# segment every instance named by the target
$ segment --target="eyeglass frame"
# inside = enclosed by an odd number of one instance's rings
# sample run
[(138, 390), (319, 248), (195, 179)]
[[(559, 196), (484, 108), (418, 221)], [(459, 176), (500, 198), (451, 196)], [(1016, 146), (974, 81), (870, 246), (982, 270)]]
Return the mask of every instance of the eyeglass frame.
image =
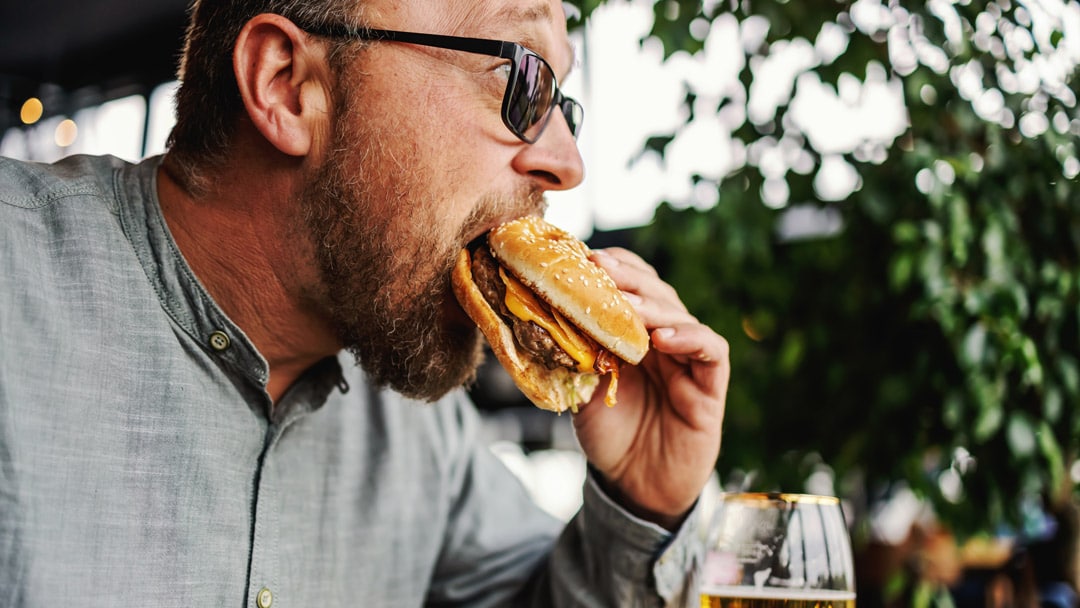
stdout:
[[(550, 120), (553, 108), (558, 107), (567, 123), (572, 135), (576, 139), (580, 131), (584, 110), (578, 101), (563, 94), (559, 87), (557, 78), (549, 63), (541, 55), (518, 43), (500, 40), (370, 28), (355, 29), (341, 24), (322, 24), (308, 25), (298, 24), (299, 27), (310, 34), (332, 38), (348, 38), (367, 41), (391, 41), (465, 52), (511, 60), (511, 72), (502, 100), (501, 117), (505, 126), (518, 138), (528, 144), (533, 144), (540, 138)], [(517, 83), (521, 63), (526, 56), (532, 56), (539, 60), (551, 75), (553, 92), (551, 104), (537, 122), (523, 130), (514, 125), (510, 118), (511, 94)], [(539, 124), (535, 137), (529, 137), (525, 132)]]

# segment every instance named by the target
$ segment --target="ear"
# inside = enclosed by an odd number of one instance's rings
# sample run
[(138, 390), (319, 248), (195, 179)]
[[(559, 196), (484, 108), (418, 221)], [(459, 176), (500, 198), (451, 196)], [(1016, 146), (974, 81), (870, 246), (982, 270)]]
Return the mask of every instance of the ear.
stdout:
[(233, 55), (234, 72), (244, 107), (254, 126), (269, 143), (286, 155), (303, 156), (309, 153), (317, 133), (325, 131), (329, 113), (330, 74), (322, 45), (312, 42), (307, 34), (286, 18), (272, 14), (260, 14), (248, 21), (237, 37)]

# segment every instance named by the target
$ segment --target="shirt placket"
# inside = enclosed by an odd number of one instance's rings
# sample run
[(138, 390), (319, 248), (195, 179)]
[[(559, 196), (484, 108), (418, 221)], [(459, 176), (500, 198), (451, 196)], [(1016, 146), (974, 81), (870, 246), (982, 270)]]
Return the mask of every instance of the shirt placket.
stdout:
[(248, 577), (248, 590), (246, 606), (253, 608), (268, 608), (285, 605), (282, 601), (287, 592), (279, 586), (282, 580), (279, 562), (280, 532), (280, 487), (273, 450), (280, 436), (279, 426), (271, 424), (267, 430), (264, 451), (255, 477), (251, 556)]

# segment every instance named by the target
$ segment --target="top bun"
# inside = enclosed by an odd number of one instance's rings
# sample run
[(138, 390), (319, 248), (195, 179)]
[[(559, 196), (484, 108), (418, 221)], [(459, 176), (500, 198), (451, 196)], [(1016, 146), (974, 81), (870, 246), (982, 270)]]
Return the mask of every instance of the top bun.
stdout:
[(649, 337), (644, 325), (624, 295), (605, 271), (588, 259), (589, 249), (585, 244), (572, 235), (536, 216), (528, 216), (502, 224), (488, 234), (489, 249), (500, 264), (547, 303), (603, 347), (632, 364), (638, 364), (649, 348)]

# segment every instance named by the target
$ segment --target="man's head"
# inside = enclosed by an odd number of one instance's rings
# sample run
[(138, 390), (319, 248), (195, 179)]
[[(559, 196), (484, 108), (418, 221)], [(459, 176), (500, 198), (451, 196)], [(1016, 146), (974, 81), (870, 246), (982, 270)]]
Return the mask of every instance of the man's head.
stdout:
[(560, 106), (552, 113), (542, 137), (530, 144), (512, 130), (503, 100), (514, 65), (507, 58), (392, 40), (365, 41), (324, 30), (354, 32), (368, 28), (518, 42), (544, 57), (558, 76), (564, 76), (572, 61), (560, 4), (554, 0), (450, 0), (438, 3), (366, 2), (361, 5), (326, 0), (322, 2), (260, 2), (258, 8), (239, 8), (240, 2), (196, 3), (186, 46), (170, 162), (186, 188), (194, 193), (221, 177), (216, 171), (242, 153), (251, 162), (252, 150), (237, 150), (238, 132), (257, 133), (257, 159), (277, 172), (295, 171), (295, 189), (281, 194), (280, 205), (289, 206), (287, 234), (296, 243), (290, 264), (308, 265), (311, 278), (288, 294), (307, 314), (323, 319), (341, 345), (351, 349), (374, 380), (415, 396), (433, 399), (469, 378), (479, 359), (479, 336), (451, 295), (448, 278), (457, 250), (504, 219), (542, 211), (544, 190), (574, 187), (581, 179), (581, 160)]

